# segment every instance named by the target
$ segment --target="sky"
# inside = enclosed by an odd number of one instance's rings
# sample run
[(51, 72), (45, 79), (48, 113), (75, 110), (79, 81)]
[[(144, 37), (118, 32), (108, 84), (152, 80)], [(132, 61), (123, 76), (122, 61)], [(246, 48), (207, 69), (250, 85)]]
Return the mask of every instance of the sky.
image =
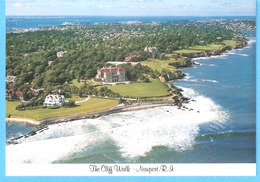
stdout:
[(96, 15), (105, 16), (256, 16), (256, 0), (6, 0), (6, 15), (47, 15), (51, 16), (56, 15), (79, 15), (98, 16)]

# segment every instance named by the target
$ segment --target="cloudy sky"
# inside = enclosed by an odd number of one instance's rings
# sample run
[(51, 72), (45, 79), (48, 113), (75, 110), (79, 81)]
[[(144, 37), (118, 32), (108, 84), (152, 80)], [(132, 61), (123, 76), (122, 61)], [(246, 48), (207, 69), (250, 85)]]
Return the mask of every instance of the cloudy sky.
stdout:
[(256, 0), (6, 0), (6, 15), (96, 15), (137, 16), (175, 16), (231, 16), (235, 15), (240, 16), (254, 16), (256, 13)]

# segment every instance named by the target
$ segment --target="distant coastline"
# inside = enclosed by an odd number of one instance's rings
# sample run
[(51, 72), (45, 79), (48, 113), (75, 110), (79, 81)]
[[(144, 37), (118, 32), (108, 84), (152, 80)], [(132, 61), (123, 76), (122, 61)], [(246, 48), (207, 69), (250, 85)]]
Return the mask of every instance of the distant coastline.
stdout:
[[(156, 22), (181, 21), (185, 21), (189, 20), (193, 21), (208, 20), (235, 20), (233, 19), (240, 20), (256, 20), (256, 16), (200, 16), (145, 16), (28, 16), (23, 16), (7, 15), (6, 18), (7, 22), (6, 23), (6, 33), (13, 33), (17, 32), (24, 31), (23, 29), (34, 30), (38, 30), (41, 28), (47, 28), (53, 26), (60, 26), (66, 23), (75, 23), (75, 21), (82, 24), (97, 23), (103, 23), (110, 22), (115, 23), (132, 21), (147, 22)], [(38, 22), (39, 18), (43, 18), (51, 20), (47, 25), (39, 24)], [(16, 18), (23, 19), (23, 23), (16, 22), (11, 20)]]

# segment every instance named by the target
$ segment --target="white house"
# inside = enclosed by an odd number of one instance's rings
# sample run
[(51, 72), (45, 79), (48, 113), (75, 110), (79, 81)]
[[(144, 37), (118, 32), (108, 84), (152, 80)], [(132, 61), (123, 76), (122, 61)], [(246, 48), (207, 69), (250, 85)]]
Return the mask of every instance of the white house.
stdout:
[(111, 68), (106, 68), (98, 69), (97, 71), (96, 80), (101, 81), (107, 83), (121, 82), (125, 82), (126, 80), (125, 73), (125, 69), (121, 68), (115, 68), (109, 67)]
[(144, 51), (147, 52), (154, 53), (158, 53), (158, 51), (156, 47), (145, 47)]
[(55, 94), (48, 94), (45, 99), (44, 103), (42, 104), (45, 106), (62, 106), (65, 102), (65, 97), (63, 95)]
[(8, 75), (6, 77), (6, 82), (15, 82), (16, 76)]
[(59, 51), (61, 52), (57, 52), (56, 54), (58, 58), (60, 58), (64, 56), (64, 54), (67, 54), (67, 51)]

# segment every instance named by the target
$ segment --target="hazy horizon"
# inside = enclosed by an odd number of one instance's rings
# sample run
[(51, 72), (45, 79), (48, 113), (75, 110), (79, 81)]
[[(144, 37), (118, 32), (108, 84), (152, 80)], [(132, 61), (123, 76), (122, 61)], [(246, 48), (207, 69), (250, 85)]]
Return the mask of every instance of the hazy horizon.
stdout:
[(175, 1), (167, 0), (47, 0), (43, 1), (39, 0), (6, 0), (6, 16), (192, 16), (196, 17), (211, 16), (256, 16), (256, 0), (199, 0), (179, 0)]

